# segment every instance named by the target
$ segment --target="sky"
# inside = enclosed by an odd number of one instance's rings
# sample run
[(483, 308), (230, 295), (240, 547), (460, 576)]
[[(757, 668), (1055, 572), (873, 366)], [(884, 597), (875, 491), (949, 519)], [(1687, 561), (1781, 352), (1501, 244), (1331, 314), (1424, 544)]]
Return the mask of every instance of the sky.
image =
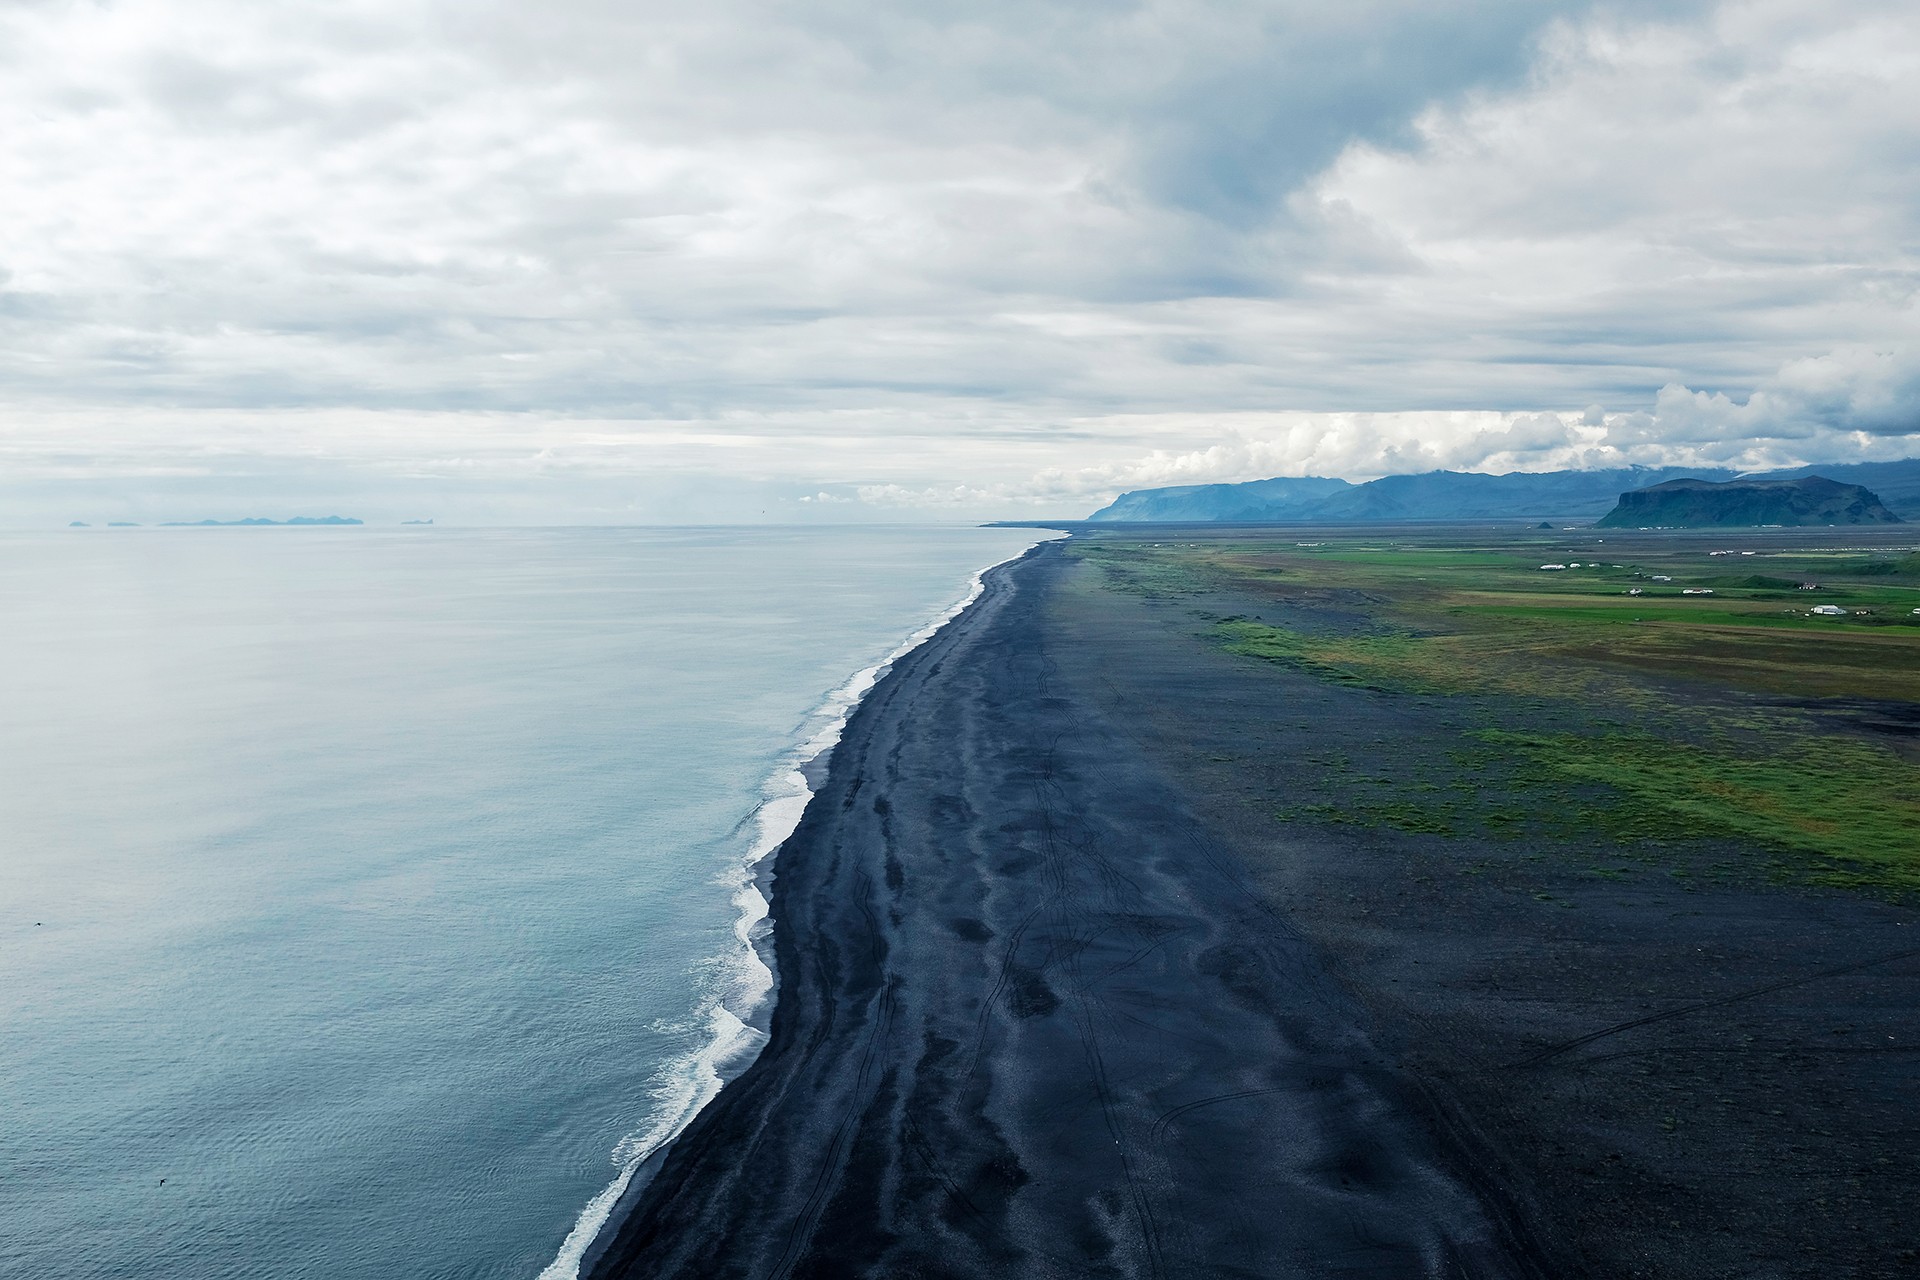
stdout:
[(702, 0), (271, 0), (0, 0), (0, 525), (330, 514), (485, 523), (1014, 519), (1084, 514), (1124, 489), (1281, 475), (1653, 465), (1768, 466), (1920, 455), (1920, 5), (1869, 0), (1587, 4), (1545, 0), (1260, 0)]

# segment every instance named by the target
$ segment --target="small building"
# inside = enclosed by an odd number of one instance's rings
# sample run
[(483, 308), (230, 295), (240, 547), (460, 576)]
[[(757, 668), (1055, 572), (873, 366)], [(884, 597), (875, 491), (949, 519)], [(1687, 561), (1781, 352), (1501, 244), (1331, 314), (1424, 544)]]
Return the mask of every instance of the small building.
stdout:
[(1822, 605), (1811, 608), (1810, 614), (1824, 616), (1847, 616), (1848, 610), (1835, 605)]
[(1683, 595), (1710, 595), (1714, 594), (1713, 589), (1703, 588), (1683, 588)]
[(1800, 583), (1797, 589), (1805, 591), (1812, 591), (1820, 589), (1818, 584), (1810, 581)]

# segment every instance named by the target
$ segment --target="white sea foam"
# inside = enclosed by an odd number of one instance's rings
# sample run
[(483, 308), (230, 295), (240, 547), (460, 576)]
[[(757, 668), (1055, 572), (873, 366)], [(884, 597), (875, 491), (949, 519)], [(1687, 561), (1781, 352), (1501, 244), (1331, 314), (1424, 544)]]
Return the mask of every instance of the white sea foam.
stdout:
[(775, 976), (757, 945), (770, 926), (768, 902), (760, 888), (759, 866), (796, 829), (812, 792), (804, 767), (834, 749), (859, 703), (894, 663), (923, 644), (977, 600), (984, 588), (983, 575), (994, 565), (975, 573), (965, 596), (875, 664), (860, 671), (826, 697), (800, 727), (797, 744), (767, 784), (765, 797), (752, 816), (756, 832), (743, 858), (722, 877), (738, 910), (734, 931), (738, 946), (715, 963), (721, 975), (704, 1010), (710, 1035), (705, 1046), (662, 1070), (653, 1094), (657, 1105), (646, 1126), (622, 1140), (613, 1153), (619, 1174), (585, 1206), (555, 1257), (536, 1280), (578, 1280), (581, 1260), (648, 1157), (679, 1134), (718, 1093), (727, 1080), (751, 1064), (767, 1037), (753, 1022), (773, 992)]

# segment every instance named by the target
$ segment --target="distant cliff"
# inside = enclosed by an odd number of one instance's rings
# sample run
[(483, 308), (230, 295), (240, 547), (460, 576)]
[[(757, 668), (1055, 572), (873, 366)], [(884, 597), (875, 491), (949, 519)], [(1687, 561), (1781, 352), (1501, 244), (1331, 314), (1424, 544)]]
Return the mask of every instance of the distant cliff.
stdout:
[(1788, 479), (1743, 479), (1718, 483), (1693, 478), (1677, 479), (1621, 494), (1617, 506), (1597, 523), (1599, 527), (1618, 528), (1668, 527), (1673, 528), (1856, 525), (1901, 522), (1876, 494), (1859, 485), (1844, 484), (1817, 475)]
[[(1641, 489), (1678, 479), (1728, 482), (1743, 478), (1735, 471), (1691, 468), (1623, 468), (1619, 469), (1491, 475), (1444, 471), (1386, 477), (1359, 485), (1324, 477), (1282, 478), (1235, 484), (1195, 485), (1131, 491), (1087, 518), (1097, 522), (1302, 522), (1319, 523), (1531, 518), (1592, 519), (1611, 511), (1623, 491)], [(1893, 513), (1920, 520), (1920, 458), (1901, 461), (1798, 468), (1745, 479), (1787, 480), (1814, 475), (1871, 488)]]
[(1092, 515), (1090, 520), (1184, 522), (1235, 521), (1255, 522), (1302, 517), (1289, 513), (1309, 511), (1326, 498), (1354, 487), (1347, 480), (1321, 477), (1285, 477), (1237, 484), (1214, 484), (1172, 487), (1123, 493), (1113, 503)]

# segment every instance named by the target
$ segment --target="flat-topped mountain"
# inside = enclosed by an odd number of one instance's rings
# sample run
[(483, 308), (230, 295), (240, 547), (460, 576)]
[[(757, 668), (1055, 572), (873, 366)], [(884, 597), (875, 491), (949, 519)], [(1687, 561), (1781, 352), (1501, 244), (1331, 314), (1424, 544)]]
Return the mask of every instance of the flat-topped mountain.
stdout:
[(1898, 523), (1901, 518), (1888, 509), (1875, 493), (1859, 485), (1840, 483), (1818, 475), (1789, 479), (1741, 479), (1719, 483), (1695, 478), (1677, 479), (1622, 493), (1615, 508), (1596, 523), (1601, 528), (1686, 528), (1848, 525)]

